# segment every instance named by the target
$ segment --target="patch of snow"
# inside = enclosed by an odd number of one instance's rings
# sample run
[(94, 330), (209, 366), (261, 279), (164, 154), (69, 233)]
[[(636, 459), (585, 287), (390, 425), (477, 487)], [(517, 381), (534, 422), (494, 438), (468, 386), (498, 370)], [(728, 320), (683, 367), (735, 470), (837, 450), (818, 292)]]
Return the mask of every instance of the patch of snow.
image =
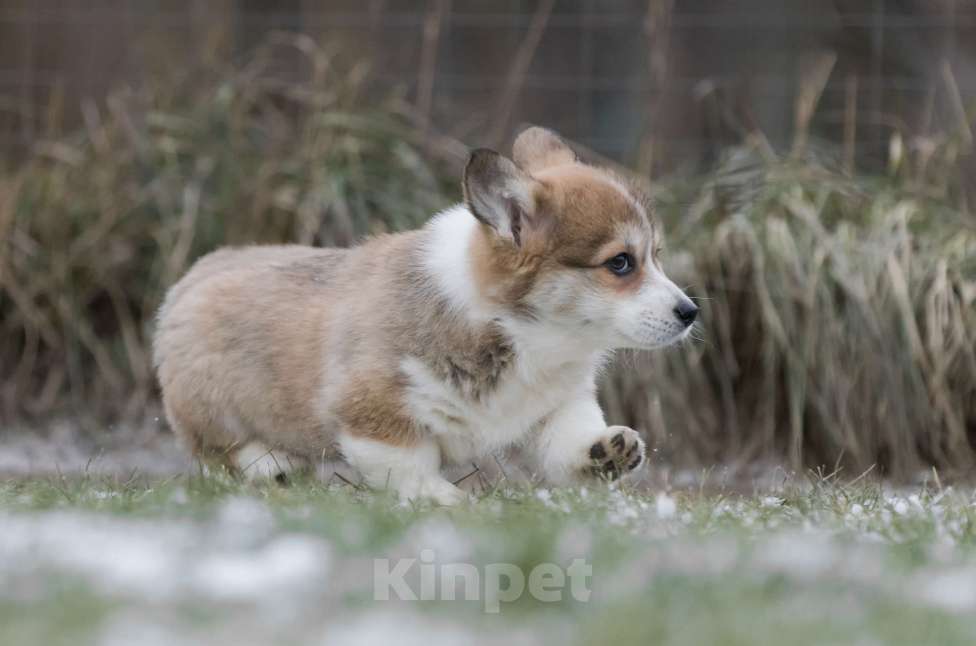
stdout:
[(555, 548), (558, 562), (563, 563), (568, 563), (577, 558), (587, 558), (593, 548), (593, 538), (591, 530), (584, 525), (572, 525), (566, 529), (560, 534)]
[(917, 577), (915, 583), (909, 588), (915, 590), (918, 598), (922, 601), (944, 610), (955, 612), (971, 612), (976, 609), (976, 571), (972, 567), (961, 570), (936, 572), (927, 572)]
[(12, 476), (74, 474), (130, 475), (133, 471), (145, 475), (167, 476), (189, 471), (192, 464), (187, 453), (178, 443), (174, 435), (168, 432), (162, 432), (153, 424), (136, 425), (109, 429), (95, 440), (81, 432), (74, 422), (60, 420), (43, 429), (29, 428), (7, 428), (0, 438), (0, 474)]
[(783, 533), (763, 542), (758, 550), (756, 559), (759, 566), (767, 570), (794, 575), (800, 578), (808, 579), (823, 575), (833, 569), (838, 559), (838, 547), (827, 536), (805, 533)]
[(459, 531), (455, 525), (444, 518), (436, 517), (419, 523), (410, 530), (402, 546), (403, 556), (416, 558), (422, 550), (432, 550), (435, 558), (438, 562), (458, 562), (470, 560), (473, 549), (471, 541)]
[(220, 521), (215, 524), (163, 519), (136, 519), (77, 512), (52, 512), (0, 515), (0, 597), (7, 596), (19, 587), (43, 594), (51, 575), (78, 577), (98, 593), (107, 596), (139, 597), (148, 601), (198, 597), (219, 601), (260, 601), (263, 595), (285, 594), (286, 598), (299, 599), (309, 587), (324, 580), (330, 565), (329, 548), (321, 539), (300, 535), (287, 535), (265, 540), (271, 529), (262, 503), (238, 499), (223, 507)]
[(395, 644), (399, 646), (452, 646), (472, 643), (505, 646), (517, 646), (537, 644), (541, 635), (546, 633), (548, 643), (559, 643), (567, 640), (566, 630), (554, 625), (548, 630), (536, 630), (531, 633), (493, 625), (490, 630), (434, 616), (396, 611), (374, 611), (362, 613), (331, 627), (322, 642), (323, 646), (375, 646), (379, 644)]
[(655, 511), (658, 517), (665, 520), (673, 518), (676, 514), (677, 510), (677, 506), (675, 500), (667, 494), (662, 492), (657, 495), (655, 501)]
[(194, 585), (208, 596), (219, 601), (259, 601), (287, 594), (294, 600), (302, 599), (301, 593), (315, 584), (325, 581), (329, 565), (328, 549), (320, 540), (302, 535), (286, 535), (275, 539), (264, 547), (254, 551), (218, 552), (205, 557), (196, 565), (194, 573)]

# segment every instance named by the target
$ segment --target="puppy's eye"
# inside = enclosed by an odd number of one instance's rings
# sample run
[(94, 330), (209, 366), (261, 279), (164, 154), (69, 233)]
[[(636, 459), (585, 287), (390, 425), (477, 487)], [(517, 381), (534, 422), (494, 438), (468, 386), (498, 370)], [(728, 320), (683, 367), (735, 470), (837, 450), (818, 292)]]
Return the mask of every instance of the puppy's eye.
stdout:
[(604, 264), (611, 272), (619, 276), (623, 276), (629, 274), (634, 268), (634, 261), (632, 256), (627, 253), (621, 253), (607, 260)]

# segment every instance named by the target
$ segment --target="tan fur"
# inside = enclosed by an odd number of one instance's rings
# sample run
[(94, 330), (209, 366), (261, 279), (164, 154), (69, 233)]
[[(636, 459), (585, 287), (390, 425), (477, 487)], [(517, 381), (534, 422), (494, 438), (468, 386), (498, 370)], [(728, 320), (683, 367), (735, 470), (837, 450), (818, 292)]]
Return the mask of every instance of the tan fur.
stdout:
[[(401, 362), (408, 357), (419, 358), (432, 373), (472, 401), (482, 400), (495, 389), (517, 359), (506, 331), (493, 321), (471, 321), (453, 310), (422, 267), (429, 232), (425, 230), (379, 237), (349, 250), (280, 246), (220, 250), (203, 258), (171, 289), (159, 313), (154, 353), (169, 423), (199, 456), (223, 459), (252, 439), (308, 460), (337, 455), (336, 433), (345, 432), (399, 446), (415, 446), (425, 433), (407, 409)], [(625, 278), (612, 276), (601, 264), (624, 250), (643, 258), (655, 235), (641, 196), (605, 171), (578, 163), (572, 154), (541, 132), (529, 132), (517, 141), (515, 158), (531, 188), (531, 202), (511, 240), (502, 238), (487, 220), (468, 248), (480, 299), (527, 319), (537, 315), (537, 283), (555, 276), (569, 286), (623, 294), (637, 289), (645, 275), (642, 268)], [(484, 182), (496, 181), (490, 168)]]
[(524, 170), (532, 174), (547, 168), (571, 163), (577, 161), (577, 156), (552, 132), (543, 128), (535, 127), (529, 127), (518, 136), (513, 144), (513, 160)]
[[(653, 224), (635, 206), (649, 213), (648, 201), (639, 192), (603, 170), (575, 162), (565, 163), (558, 157), (559, 165), (539, 169), (534, 177), (541, 183), (535, 194), (536, 205), (535, 224), (522, 234), (522, 246), (516, 248), (493, 236), (489, 227), (484, 228), (472, 251), (479, 285), (484, 292), (497, 301), (517, 306), (531, 290), (540, 273), (560, 271), (566, 268), (595, 269), (617, 254), (628, 251), (638, 258), (645, 254), (655, 235)], [(632, 275), (620, 278), (603, 271), (593, 272), (596, 281), (610, 291), (624, 293), (639, 289), (644, 273), (641, 266)], [(628, 244), (618, 233), (628, 227), (642, 234), (636, 244)], [(621, 192), (621, 188), (629, 192), (630, 198)]]
[(413, 233), (374, 239), (351, 250), (317, 250), (299, 247), (258, 247), (220, 251), (205, 257), (171, 291), (160, 312), (155, 351), (167, 414), (173, 427), (201, 454), (220, 454), (252, 438), (310, 459), (334, 455), (334, 437), (337, 427), (398, 445), (415, 443), (418, 431), (402, 407), (402, 383), (396, 357), (423, 356), (445, 377), (474, 396), (491, 387), (510, 358), (510, 349), (495, 327), (470, 328), (456, 325), (443, 302), (420, 288), (426, 279), (418, 272), (419, 236)]

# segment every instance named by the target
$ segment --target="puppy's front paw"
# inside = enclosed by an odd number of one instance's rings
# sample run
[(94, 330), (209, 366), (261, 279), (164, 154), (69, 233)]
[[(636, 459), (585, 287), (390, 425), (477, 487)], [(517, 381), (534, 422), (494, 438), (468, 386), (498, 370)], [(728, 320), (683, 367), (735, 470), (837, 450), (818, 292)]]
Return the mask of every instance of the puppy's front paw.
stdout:
[(588, 464), (585, 470), (588, 475), (614, 480), (638, 469), (643, 463), (645, 459), (645, 444), (636, 431), (625, 426), (612, 426), (607, 428), (604, 436), (599, 440), (591, 445), (588, 450)]

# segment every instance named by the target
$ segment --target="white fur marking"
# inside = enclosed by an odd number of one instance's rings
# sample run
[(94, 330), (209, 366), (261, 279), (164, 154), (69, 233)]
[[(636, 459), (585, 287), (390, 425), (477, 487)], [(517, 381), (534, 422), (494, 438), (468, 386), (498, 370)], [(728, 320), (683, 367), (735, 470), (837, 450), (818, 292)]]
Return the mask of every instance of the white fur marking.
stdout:
[(537, 438), (537, 459), (548, 481), (557, 484), (566, 484), (572, 482), (574, 477), (587, 464), (589, 448), (605, 434), (607, 427), (601, 410), (592, 393), (581, 395), (579, 399), (568, 404), (554, 413), (549, 419)]
[[(552, 414), (536, 439), (535, 449), (538, 462), (548, 482), (561, 485), (576, 483), (586, 476), (587, 467), (591, 465), (590, 448), (601, 440), (609, 443), (612, 436), (621, 431), (632, 433), (630, 429), (621, 426), (607, 427), (594, 393), (582, 393), (578, 398)], [(621, 473), (621, 478), (633, 474), (644, 460), (645, 444), (639, 437), (636, 442), (640, 462), (634, 470)]]
[(528, 349), (521, 351), (514, 370), (503, 378), (494, 392), (485, 401), (473, 401), (464, 397), (450, 384), (439, 379), (418, 359), (409, 357), (401, 363), (401, 369), (409, 380), (407, 402), (414, 417), (429, 427), (449, 462), (458, 463), (484, 456), (491, 452), (523, 441), (539, 421), (574, 397), (581, 383), (592, 383), (599, 357), (587, 357), (582, 360), (567, 361), (564, 344), (561, 355), (557, 357)]
[(458, 204), (436, 215), (427, 225), (428, 237), (424, 244), (424, 265), (442, 294), (456, 311), (465, 313), (476, 319), (486, 320), (491, 317), (485, 305), (478, 296), (470, 258), (470, 249), (473, 236), (480, 224), (464, 205)]
[(234, 457), (235, 465), (245, 477), (252, 480), (275, 477), (281, 474), (286, 474), (294, 470), (296, 466), (291, 457), (285, 452), (270, 449), (260, 442), (252, 441), (239, 448)]
[(440, 505), (456, 505), (466, 499), (466, 494), (445, 479), (440, 473), (441, 458), (439, 446), (431, 439), (426, 439), (414, 447), (402, 447), (364, 438), (343, 434), (339, 439), (340, 450), (348, 463), (358, 470), (368, 485), (375, 489), (387, 488), (396, 492), (400, 500), (430, 500)]

